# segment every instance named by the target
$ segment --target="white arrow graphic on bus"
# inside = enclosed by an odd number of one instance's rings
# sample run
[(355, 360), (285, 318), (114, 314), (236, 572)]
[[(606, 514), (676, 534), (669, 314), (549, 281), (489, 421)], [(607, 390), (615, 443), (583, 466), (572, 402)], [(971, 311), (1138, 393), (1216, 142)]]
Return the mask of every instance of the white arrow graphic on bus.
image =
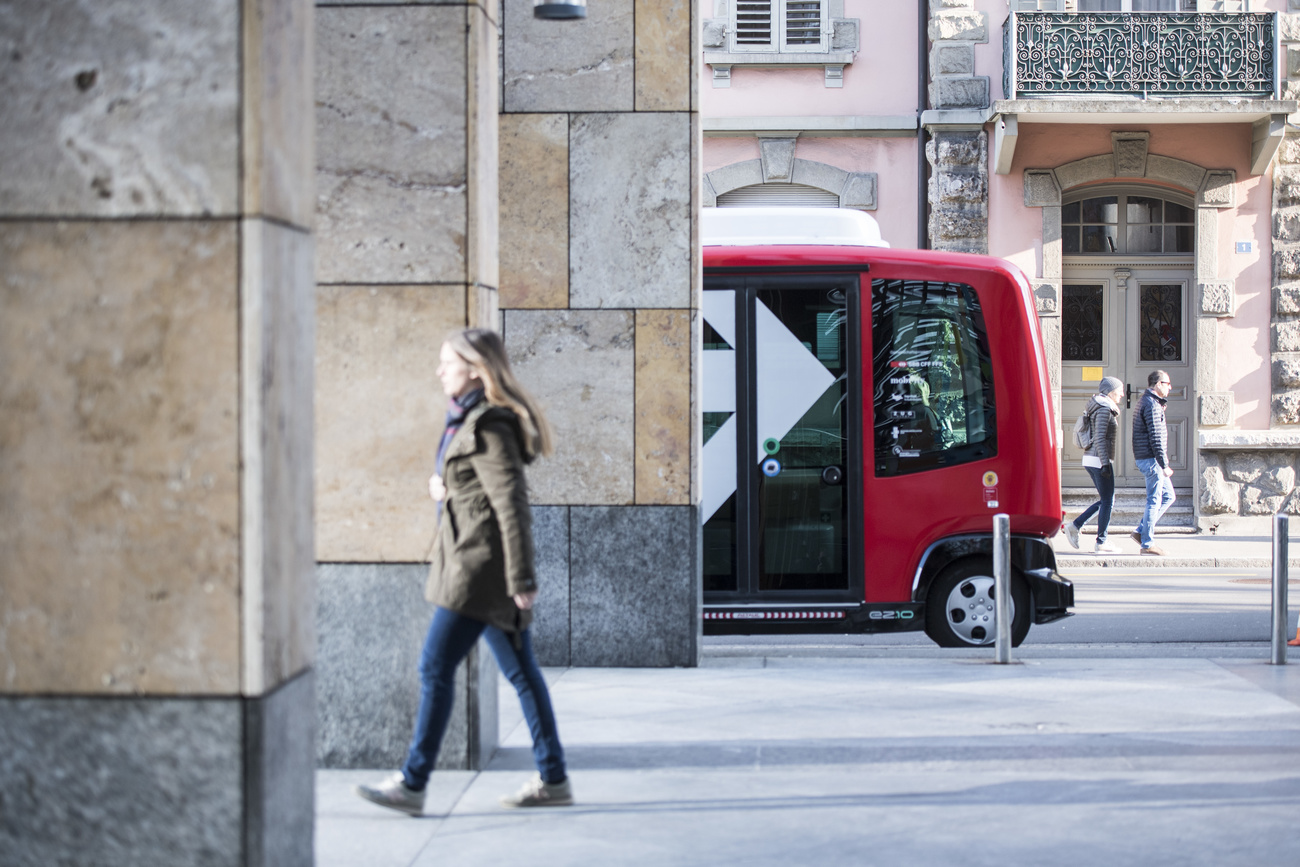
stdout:
[[(835, 378), (798, 339), (761, 301), (756, 301), (756, 361), (757, 383), (756, 407), (757, 441), (754, 446), (758, 463), (766, 458), (761, 444), (769, 438), (781, 440), (834, 383)], [(712, 350), (702, 353), (702, 412), (730, 412), (734, 413), (703, 447), (702, 520), (708, 521), (736, 489), (735, 351)], [(704, 292), (703, 317), (723, 339), (734, 345), (734, 293), (730, 291)]]

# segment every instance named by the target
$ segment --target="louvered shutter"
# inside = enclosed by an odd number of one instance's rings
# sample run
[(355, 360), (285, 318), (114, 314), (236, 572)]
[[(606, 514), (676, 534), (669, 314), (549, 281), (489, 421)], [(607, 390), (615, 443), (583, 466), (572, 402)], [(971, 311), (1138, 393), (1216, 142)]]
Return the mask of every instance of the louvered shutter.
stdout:
[(735, 45), (737, 50), (772, 49), (774, 33), (772, 13), (773, 0), (735, 0)]
[(824, 0), (782, 0), (782, 49), (793, 51), (826, 51), (826, 28), (824, 24), (823, 10)]
[(807, 185), (786, 183), (770, 183), (742, 187), (717, 196), (717, 207), (772, 206), (807, 207), (828, 207), (833, 208), (839, 206), (839, 196), (835, 193)]

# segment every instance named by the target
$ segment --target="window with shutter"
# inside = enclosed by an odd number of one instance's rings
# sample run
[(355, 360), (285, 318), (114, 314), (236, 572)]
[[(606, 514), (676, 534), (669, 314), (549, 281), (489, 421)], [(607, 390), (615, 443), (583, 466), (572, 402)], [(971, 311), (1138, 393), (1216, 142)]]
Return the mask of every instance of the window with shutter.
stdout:
[(733, 16), (733, 51), (791, 52), (824, 52), (829, 49), (826, 0), (735, 0)]

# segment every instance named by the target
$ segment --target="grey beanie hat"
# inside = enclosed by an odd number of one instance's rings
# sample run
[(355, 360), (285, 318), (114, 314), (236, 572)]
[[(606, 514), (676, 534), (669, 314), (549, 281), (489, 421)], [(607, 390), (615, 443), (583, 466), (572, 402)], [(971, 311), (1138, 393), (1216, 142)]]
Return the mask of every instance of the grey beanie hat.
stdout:
[(1112, 376), (1106, 376), (1101, 379), (1099, 383), (1098, 390), (1098, 394), (1108, 394), (1116, 390), (1123, 390), (1124, 384), (1120, 379)]

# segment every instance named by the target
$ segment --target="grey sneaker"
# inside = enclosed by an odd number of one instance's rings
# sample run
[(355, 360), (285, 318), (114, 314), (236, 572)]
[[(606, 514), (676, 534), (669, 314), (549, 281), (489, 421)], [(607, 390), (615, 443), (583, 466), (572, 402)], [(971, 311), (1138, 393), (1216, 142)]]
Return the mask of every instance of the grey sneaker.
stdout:
[(398, 772), (373, 786), (360, 785), (354, 786), (354, 792), (360, 797), (378, 805), (406, 813), (412, 816), (422, 815), (426, 791), (416, 791), (407, 787), (402, 772)]
[(1122, 549), (1118, 546), (1109, 542), (1098, 542), (1094, 548), (1094, 553), (1105, 555), (1116, 555), (1122, 553)]
[(504, 807), (515, 808), (554, 806), (568, 806), (574, 803), (570, 781), (566, 779), (559, 783), (546, 783), (538, 773), (515, 794), (501, 797), (500, 802)]
[(1063, 523), (1063, 528), (1069, 544), (1077, 550), (1080, 546), (1079, 541), (1080, 531), (1073, 521), (1067, 521)]

